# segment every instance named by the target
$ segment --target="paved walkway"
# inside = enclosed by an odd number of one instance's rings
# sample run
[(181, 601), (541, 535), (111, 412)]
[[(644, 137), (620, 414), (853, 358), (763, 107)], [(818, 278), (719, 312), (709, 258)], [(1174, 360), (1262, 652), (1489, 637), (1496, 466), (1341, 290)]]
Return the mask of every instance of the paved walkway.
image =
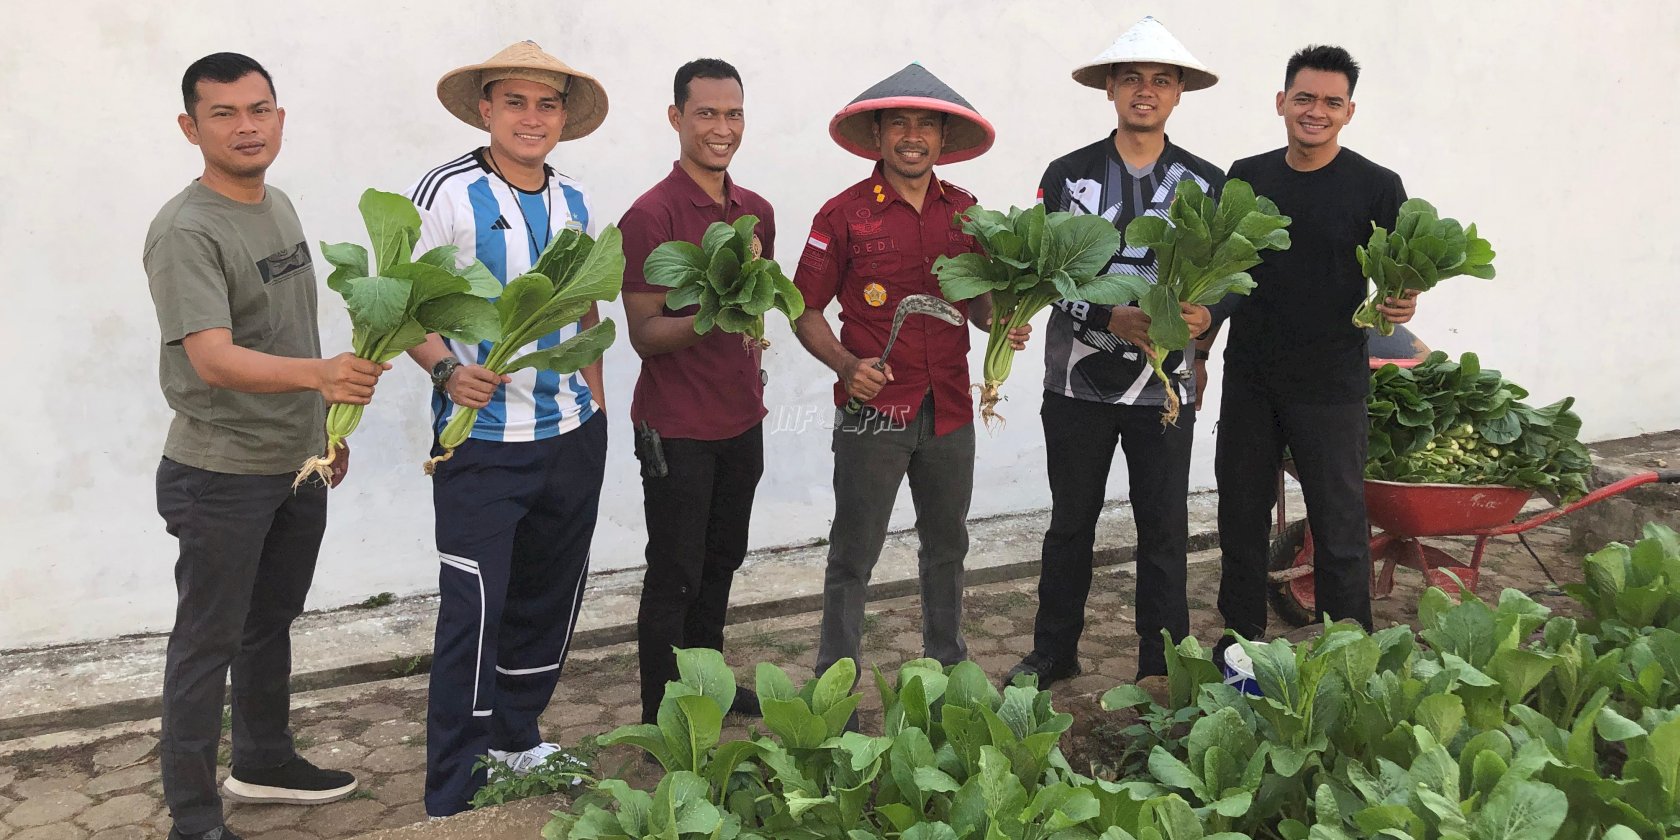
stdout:
[[(322, 807), (230, 806), (227, 823), (248, 840), (330, 840), (421, 821), (425, 680), (423, 675), (299, 696), (293, 722), (301, 752), (319, 765), (355, 770), (364, 784), (356, 797)], [(160, 801), (154, 720), (71, 737), (45, 736), (0, 744), (0, 840), (124, 840), (163, 836), (171, 823)], [(638, 718), (639, 702), (633, 644), (620, 644), (576, 652), (544, 721), (549, 739), (588, 751), (593, 736)], [(1134, 579), (1129, 565), (1100, 572), (1094, 585), (1083, 652), (1086, 675), (1056, 686), (1058, 706), (1064, 707), (1132, 678), (1135, 667), (1135, 636), (1132, 628)], [(1001, 676), (1029, 645), (1036, 600), (1034, 579), (1023, 579), (970, 587), (965, 624), (972, 657), (992, 676)], [(748, 680), (757, 661), (782, 663), (797, 680), (809, 677), (815, 650), (817, 614), (805, 613), (730, 626), (726, 646), (739, 675)], [(921, 652), (916, 598), (904, 597), (870, 604), (864, 655), (887, 671)], [(1514, 539), (1493, 542), (1485, 565), (1482, 594), (1492, 598), (1505, 586), (1539, 594), (1550, 585), (1538, 567)], [(1191, 557), (1192, 631), (1206, 644), (1216, 639), (1220, 623), (1212, 604), (1218, 581), (1217, 555), (1205, 551)], [(1554, 574), (1564, 581), (1579, 580), (1579, 554), (1567, 549), (1568, 532), (1547, 527), (1528, 536)], [(1395, 596), (1376, 605), (1378, 626), (1412, 621), (1421, 584), (1419, 575), (1401, 569)], [(633, 750), (617, 748), (597, 754), (597, 770), (643, 774)], [(869, 697), (862, 713), (866, 731), (879, 726), (879, 706)], [(1468, 542), (1440, 541), (1441, 546), (1468, 558)], [(1541, 595), (1541, 601), (1558, 610), (1571, 604), (1561, 596)], [(744, 733), (747, 721), (731, 719), (726, 738)]]

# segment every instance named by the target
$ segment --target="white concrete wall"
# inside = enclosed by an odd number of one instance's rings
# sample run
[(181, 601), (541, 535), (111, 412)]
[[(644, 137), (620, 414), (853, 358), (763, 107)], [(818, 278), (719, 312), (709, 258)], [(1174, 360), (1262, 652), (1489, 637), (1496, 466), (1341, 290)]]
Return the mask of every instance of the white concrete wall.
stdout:
[[(270, 177), (293, 196), (312, 239), (363, 239), (354, 203), (366, 186), (396, 189), (483, 139), (441, 109), (432, 92), (438, 75), (526, 37), (604, 80), (613, 108), (602, 131), (559, 148), (551, 161), (592, 187), (597, 212), (610, 221), (666, 171), (677, 147), (664, 116), (672, 71), (689, 57), (724, 56), (744, 72), (751, 125), (733, 172), (778, 207), (784, 265), (791, 267), (810, 218), (825, 199), (869, 170), (826, 138), (827, 118), (867, 85), (917, 59), (969, 98), (1000, 130), (990, 154), (940, 171), (995, 206), (1029, 202), (1045, 162), (1107, 133), (1114, 115), (1100, 94), (1071, 83), (1067, 74), (1145, 13), (1155, 13), (1224, 80), (1213, 90), (1187, 95), (1170, 123), (1173, 140), (1219, 164), (1282, 144), (1282, 127), (1271, 106), (1287, 54), (1310, 41), (1342, 43), (1367, 67), (1345, 143), (1402, 173), (1410, 191), (1479, 226), (1500, 252), (1498, 281), (1458, 280), (1427, 296), (1417, 328), (1437, 348), (1474, 351), (1546, 400), (1575, 393), (1591, 439), (1680, 427), (1680, 378), (1672, 364), (1679, 173), (1674, 80), (1680, 76), (1680, 6), (1658, 0), (1622, 3), (1428, 2), (1009, 2), (846, 3), (448, 2), (129, 3), (106, 0), (8, 3), (0, 73), (0, 278), (7, 302), (4, 435), (10, 479), (0, 485), (0, 649), (168, 628), (172, 613), (172, 545), (153, 509), (153, 475), (168, 416), (155, 384), (157, 331), (139, 258), (143, 234), (156, 209), (200, 170), (198, 154), (175, 129), (180, 74), (191, 60), (218, 49), (248, 52), (270, 67), (289, 118), (286, 145)], [(428, 482), (418, 470), (427, 442), (423, 375), (405, 361), (386, 378), (355, 439), (355, 471), (336, 493), (311, 607), (341, 605), (378, 591), (423, 592), (435, 581)], [(830, 514), (827, 373), (803, 353), (784, 325), (773, 325), (768, 360), (773, 431), (752, 532), (755, 547), (802, 542), (826, 533)], [(975, 516), (1047, 506), (1037, 402), (1042, 357), (1025, 353), (1005, 389), (1008, 428), (980, 438)], [(640, 563), (640, 495), (626, 417), (637, 363), (626, 345), (607, 357), (612, 449), (595, 549), (597, 570)], [(336, 297), (322, 289), (321, 331), (330, 352), (348, 347), (348, 324)], [(1194, 485), (1211, 486), (1212, 422), (1199, 423)], [(912, 522), (905, 493), (895, 525)]]

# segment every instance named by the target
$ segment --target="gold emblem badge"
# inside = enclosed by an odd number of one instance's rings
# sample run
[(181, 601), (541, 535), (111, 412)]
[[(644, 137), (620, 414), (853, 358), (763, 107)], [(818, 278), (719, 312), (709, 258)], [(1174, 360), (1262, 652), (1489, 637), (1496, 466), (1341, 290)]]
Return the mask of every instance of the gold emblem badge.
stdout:
[(750, 248), (752, 254), (754, 258), (758, 258), (762, 257), (762, 252), (763, 248), (761, 240), (756, 231), (752, 236)]
[(866, 302), (872, 307), (880, 307), (886, 302), (887, 296), (886, 291), (882, 285), (878, 283), (870, 283), (863, 289), (863, 295)]

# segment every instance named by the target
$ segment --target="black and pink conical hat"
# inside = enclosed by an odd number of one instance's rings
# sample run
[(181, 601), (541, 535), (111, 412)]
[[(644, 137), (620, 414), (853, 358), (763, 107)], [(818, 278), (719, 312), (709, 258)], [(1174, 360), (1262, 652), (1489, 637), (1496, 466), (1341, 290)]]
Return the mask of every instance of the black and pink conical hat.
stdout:
[(995, 141), (995, 129), (965, 99), (918, 63), (912, 63), (901, 70), (869, 88), (834, 116), (829, 125), (830, 136), (844, 149), (867, 159), (879, 160), (881, 155), (873, 134), (874, 111), (891, 108), (928, 109), (952, 116), (947, 123), (941, 153), (936, 163), (945, 164), (969, 160), (987, 151)]

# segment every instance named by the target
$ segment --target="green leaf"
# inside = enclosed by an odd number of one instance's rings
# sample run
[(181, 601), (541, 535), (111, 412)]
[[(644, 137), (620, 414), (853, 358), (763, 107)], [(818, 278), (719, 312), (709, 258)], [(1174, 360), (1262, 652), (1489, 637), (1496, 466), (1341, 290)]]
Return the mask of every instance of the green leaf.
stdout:
[(979, 665), (969, 660), (963, 660), (952, 667), (948, 677), (944, 698), (946, 708), (957, 707), (970, 707), (983, 705), (994, 709), (1000, 700), (1000, 695)]
[(1122, 236), (1112, 223), (1100, 216), (1085, 215), (1070, 218), (1046, 229), (1043, 253), (1035, 266), (1040, 276), (1047, 276), (1056, 271), (1062, 271), (1077, 279), (1090, 278), (1103, 269), (1122, 245)]
[(329, 244), (323, 241), (320, 246), (324, 258), (335, 268), (326, 281), (329, 288), (343, 296), (349, 289), (348, 280), (352, 278), (365, 277), (370, 274), (368, 252), (363, 246), (353, 243)]
[(723, 714), (727, 714), (733, 703), (736, 693), (736, 681), (720, 651), (708, 648), (687, 648), (676, 650), (676, 659), (680, 680), (716, 703)]
[(531, 352), (515, 358), (500, 372), (509, 373), (529, 368), (549, 370), (564, 374), (574, 373), (600, 359), (616, 338), (616, 326), (610, 318), (604, 320), (551, 348)]
[(762, 662), (756, 666), (755, 679), (756, 692), (761, 699), (789, 700), (795, 698), (798, 693), (785, 671), (772, 663)]
[(428, 335), (428, 329), (420, 322), (411, 318), (396, 330), (388, 333), (382, 344), (382, 349), (371, 359), (379, 364), (390, 361), (409, 349), (422, 343)]
[(1533, 781), (1523, 781), (1498, 787), (1475, 816), (1474, 827), (1478, 840), (1552, 840), (1567, 815), (1569, 803), (1564, 793), (1549, 785)]
[(1171, 287), (1156, 285), (1141, 299), (1140, 305), (1151, 319), (1148, 335), (1157, 352), (1164, 355), (1168, 351), (1185, 349), (1189, 346), (1190, 332), (1180, 313), (1179, 301)]
[(667, 293), (665, 307), (674, 312), (680, 312), (686, 308), (700, 303), (706, 287), (700, 283), (690, 283), (674, 289)]
[(816, 749), (826, 740), (828, 731), (824, 718), (812, 712), (808, 705), (801, 699), (772, 699), (761, 696), (761, 704), (766, 726), (790, 749)]
[(737, 218), (732, 224), (735, 235), (734, 242), (738, 258), (745, 264), (749, 263), (755, 259), (751, 249), (754, 231), (759, 221), (759, 217), (748, 214)]
[(421, 222), (417, 209), (409, 199), (402, 195), (370, 189), (363, 193), (358, 205), (370, 237), (375, 258), (372, 266), (380, 275), (393, 265), (410, 262), (414, 245), (418, 241)]
[(1646, 735), (1646, 730), (1637, 723), (1623, 716), (1612, 708), (1606, 707), (1600, 710), (1595, 726), (1598, 736), (1604, 740), (1614, 742), (1623, 741)]
[(1202, 801), (1206, 801), (1208, 792), (1202, 780), (1192, 769), (1159, 745), (1151, 749), (1148, 761), (1149, 773), (1155, 780), (1164, 785), (1189, 791)]
[(950, 826), (943, 822), (918, 822), (903, 832), (900, 836), (900, 840), (958, 840), (958, 835)]
[(654, 724), (635, 724), (622, 726), (598, 738), (598, 743), (604, 746), (627, 744), (638, 747), (655, 757), (667, 769), (672, 769), (671, 749), (660, 727)]
[(1436, 741), (1449, 744), (1455, 738), (1463, 723), (1465, 715), (1463, 701), (1459, 696), (1451, 694), (1439, 694), (1426, 697), (1420, 701), (1414, 714), (1414, 718), (1429, 731)]
[(706, 281), (723, 296), (725, 303), (729, 302), (729, 296), (723, 293), (723, 289), (734, 289), (740, 276), (741, 263), (732, 250), (724, 249), (713, 255), (706, 272)]
[(1171, 226), (1164, 217), (1148, 215), (1134, 217), (1127, 225), (1124, 236), (1124, 241), (1127, 246), (1135, 248), (1154, 248), (1167, 241), (1168, 232)]
[(434, 247), (414, 259), (414, 263), (430, 265), (454, 273), (456, 269), (456, 263), (459, 250), (459, 246), (451, 243)]
[[(703, 281), (709, 261), (705, 253), (698, 245), (685, 241), (670, 241), (660, 245), (651, 252), (644, 264), (643, 271), (645, 279), (650, 284), (680, 289)], [(680, 306), (672, 306), (673, 309), (680, 309)]]
[(502, 328), (503, 337), (510, 340), (521, 334), (521, 330), (541, 309), (554, 294), (553, 285), (547, 277), (539, 273), (532, 272), (519, 276), (509, 282), (495, 303)]
[(407, 321), (407, 306), (412, 287), (412, 281), (393, 277), (374, 276), (349, 279), (347, 283), (346, 307), (354, 324), (369, 333), (379, 335), (395, 330)]
[(616, 299), (622, 287), (625, 263), (622, 248), (622, 235), (614, 225), (607, 225), (597, 237), (586, 258), (577, 267), (575, 272), (564, 276), (556, 285), (555, 297), (569, 301), (581, 300), (608, 301)]
[(1152, 697), (1140, 687), (1134, 684), (1122, 684), (1104, 693), (1100, 699), (1100, 705), (1104, 710), (1111, 711), (1150, 705), (1153, 701)]
[(1146, 278), (1138, 275), (1120, 274), (1110, 274), (1098, 277), (1078, 286), (1078, 297), (1073, 299), (1106, 305), (1126, 305), (1142, 299), (1154, 287)]
[(497, 340), (500, 335), (501, 325), (495, 305), (489, 301), (468, 293), (456, 293), (426, 301), (417, 308), (415, 318), (425, 331), (442, 335), (452, 340), (468, 344)]
[[(737, 235), (735, 229), (728, 223), (719, 221), (711, 224), (702, 236), (700, 247), (707, 257), (708, 262), (716, 262), (719, 253), (732, 243)], [(738, 253), (733, 255), (738, 266), (741, 262)]]
[(820, 715), (847, 697), (851, 692), (857, 677), (856, 664), (849, 658), (844, 658), (831, 665), (817, 680), (815, 691), (812, 697), (811, 710)]
[(503, 285), (482, 262), (475, 260), (463, 268), (458, 268), (453, 272), (468, 281), (470, 293), (476, 296), (486, 298), (495, 298), (502, 294)]
[(776, 308), (783, 312), (790, 322), (797, 321), (805, 311), (805, 302), (801, 293), (791, 279), (786, 276), (772, 260), (769, 264), (769, 270), (775, 284), (776, 296)]
[(932, 269), (938, 278), (942, 295), (952, 301), (968, 300), (991, 292), (995, 288), (991, 266), (986, 257), (980, 254), (970, 252), (951, 257), (942, 255), (936, 259)]
[(422, 303), (447, 295), (470, 292), (470, 283), (445, 269), (425, 263), (407, 263), (391, 267), (387, 272), (389, 276), (408, 280), (412, 283), (408, 306), (415, 307)]

